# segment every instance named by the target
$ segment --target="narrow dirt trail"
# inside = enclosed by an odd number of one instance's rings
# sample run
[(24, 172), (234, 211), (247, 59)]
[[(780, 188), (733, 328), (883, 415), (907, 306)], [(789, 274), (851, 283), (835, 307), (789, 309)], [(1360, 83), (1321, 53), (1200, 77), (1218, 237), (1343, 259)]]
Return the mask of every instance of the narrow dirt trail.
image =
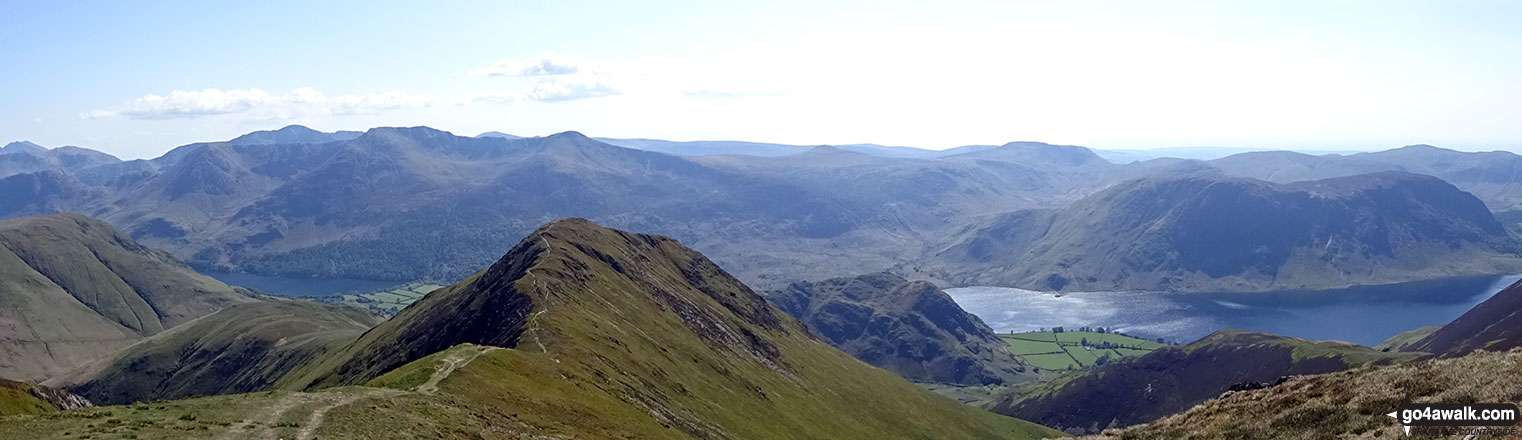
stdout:
[(301, 428), (296, 437), (299, 440), (311, 440), (315, 438), (316, 431), (322, 424), (327, 413), (335, 408), (353, 403), (361, 399), (390, 397), (405, 394), (405, 390), (375, 389), (356, 394), (325, 393), (331, 396), (324, 396), (325, 404), (315, 409), (301, 425)]
[(455, 370), (466, 365), (478, 357), (489, 352), (502, 349), (500, 347), (478, 346), (471, 350), (453, 353), (446, 357), (426, 382), (413, 389), (416, 393), (433, 394), (438, 391), (437, 385), (452, 374)]
[(274, 438), (271, 426), (276, 423), (285, 412), (307, 400), (305, 393), (293, 393), (287, 395), (271, 406), (260, 417), (243, 420), (233, 423), (230, 429), (218, 438), (228, 440), (249, 438), (245, 428), (256, 424), (262, 427), (258, 438)]
[[(410, 391), (376, 388), (363, 390), (325, 391), (309, 393), (292, 393), (269, 408), (257, 421), (259, 428), (258, 439), (273, 440), (281, 439), (276, 431), (276, 425), (284, 414), (294, 408), (302, 405), (317, 404), (302, 422), (295, 438), (299, 440), (312, 440), (316, 438), (316, 432), (323, 424), (326, 416), (331, 410), (366, 399), (394, 397), (410, 393), (435, 394), (438, 390), (438, 384), (449, 377), (454, 372), (482, 355), (503, 348), (486, 346), (479, 346), (468, 349), (456, 350), (445, 357), (427, 381)], [(249, 438), (244, 429), (248, 422), (240, 422), (220, 438), (229, 439)]]

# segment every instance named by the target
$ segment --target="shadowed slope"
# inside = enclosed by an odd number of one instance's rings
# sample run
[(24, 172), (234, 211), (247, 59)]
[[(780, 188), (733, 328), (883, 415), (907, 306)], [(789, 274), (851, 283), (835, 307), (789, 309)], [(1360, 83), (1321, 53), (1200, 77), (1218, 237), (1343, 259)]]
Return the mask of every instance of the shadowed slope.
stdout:
[(1461, 356), (1476, 350), (1503, 351), (1522, 346), (1522, 280), (1504, 289), (1451, 322), (1442, 326), (1427, 336), (1399, 350), (1406, 351), (1434, 353), (1445, 357)]
[(65, 387), (101, 405), (265, 390), (274, 387), (292, 371), (348, 344), (380, 320), (361, 309), (297, 300), (273, 300), (236, 305), (158, 334), (130, 346), (110, 357), (50, 381), (49, 385)]
[(977, 317), (964, 311), (946, 294), (927, 282), (911, 282), (889, 272), (808, 283), (802, 282), (764, 294), (779, 308), (803, 321), (814, 333), (852, 356), (915, 381), (969, 385), (998, 384), (1013, 381), (1026, 370), (1024, 365), (1010, 353), (1005, 342)]

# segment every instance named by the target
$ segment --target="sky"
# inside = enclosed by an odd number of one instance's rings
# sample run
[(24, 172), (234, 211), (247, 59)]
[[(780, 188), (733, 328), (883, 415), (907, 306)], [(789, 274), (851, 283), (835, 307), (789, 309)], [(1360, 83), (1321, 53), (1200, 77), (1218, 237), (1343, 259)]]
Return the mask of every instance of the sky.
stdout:
[(1463, 150), (1522, 150), (1522, 1), (961, 1), (905, 2), (750, 1), (588, 2), (577, 1), (417, 2), (66, 2), (0, 0), (0, 117), (0, 141), (29, 140), (46, 146), (79, 145), (130, 158), (149, 158), (186, 143), (229, 139), (245, 132), (299, 124), (326, 131), (424, 125), (468, 136), (491, 130), (532, 137), (574, 129), (590, 136), (679, 140), (740, 140), (808, 145), (866, 143), (940, 149), (964, 145), (1035, 141), (1118, 150), (1197, 146), (1313, 150), (1379, 150), (1421, 143)]

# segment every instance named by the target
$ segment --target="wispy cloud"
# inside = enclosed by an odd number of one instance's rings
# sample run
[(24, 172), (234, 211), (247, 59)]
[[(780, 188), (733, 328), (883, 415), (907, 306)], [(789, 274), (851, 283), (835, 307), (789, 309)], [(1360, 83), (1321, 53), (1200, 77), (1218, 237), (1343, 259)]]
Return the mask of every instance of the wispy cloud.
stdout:
[(178, 119), (225, 115), (233, 115), (255, 119), (287, 119), (315, 115), (339, 115), (376, 113), (391, 110), (428, 107), (438, 100), (434, 97), (398, 91), (352, 95), (328, 96), (309, 88), (297, 88), (286, 94), (276, 95), (260, 89), (237, 89), (225, 90), (209, 88), (198, 91), (175, 90), (164, 96), (149, 94), (116, 108), (95, 110), (82, 114), (86, 118), (101, 118), (124, 117), (132, 119)]
[(521, 93), (516, 92), (492, 89), (483, 91), (456, 101), (456, 106), (466, 106), (480, 104), (508, 104), (519, 100)]
[(575, 75), (558, 77), (544, 78), (539, 81), (522, 95), (524, 99), (545, 102), (566, 101), (616, 95), (620, 93), (618, 88), (613, 85), (608, 79), (594, 75)]
[(497, 76), (510, 76), (523, 77), (577, 74), (587, 70), (584, 66), (584, 61), (577, 57), (558, 54), (552, 51), (542, 53), (534, 57), (524, 59), (504, 58), (497, 61), (491, 65), (473, 70), (469, 73), (478, 75)]

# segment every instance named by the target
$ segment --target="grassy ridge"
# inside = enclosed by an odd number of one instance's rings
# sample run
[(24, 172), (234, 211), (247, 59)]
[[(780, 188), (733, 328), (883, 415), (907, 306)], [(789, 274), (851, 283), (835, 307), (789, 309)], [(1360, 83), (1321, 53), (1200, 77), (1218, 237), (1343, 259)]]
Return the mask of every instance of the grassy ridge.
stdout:
[(464, 342), (508, 348), (481, 355), (437, 386), (458, 403), (443, 407), (424, 400), (403, 400), (396, 403), (430, 415), (395, 417), (387, 406), (348, 405), (329, 414), (334, 432), (379, 433), (400, 428), (432, 433), (487, 426), (514, 426), (529, 434), (571, 438), (1028, 438), (1056, 434), (1036, 424), (991, 414), (933, 394), (889, 372), (869, 366), (811, 336), (801, 323), (775, 308), (703, 256), (670, 239), (605, 229), (583, 219), (555, 221), (527, 237), (497, 263), (462, 282), (433, 292), (370, 332), (319, 369), (311, 381), (319, 386), (366, 383), (406, 387), (441, 365), (429, 356)]
[(26, 414), (37, 414), (57, 411), (58, 409), (51, 404), (33, 395), (30, 390), (33, 385), (25, 383), (0, 379), (0, 416)]

